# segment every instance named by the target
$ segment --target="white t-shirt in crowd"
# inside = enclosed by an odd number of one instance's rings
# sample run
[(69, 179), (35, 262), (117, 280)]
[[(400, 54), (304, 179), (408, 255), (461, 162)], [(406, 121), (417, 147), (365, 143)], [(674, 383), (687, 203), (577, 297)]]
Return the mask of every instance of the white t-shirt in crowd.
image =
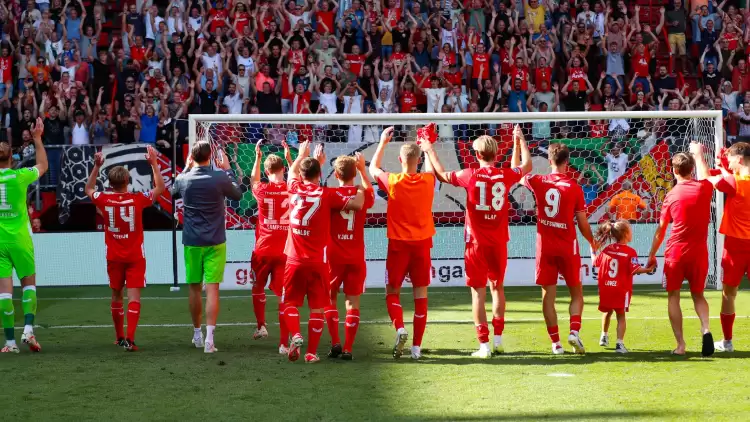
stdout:
[(607, 183), (612, 184), (620, 177), (626, 172), (629, 159), (628, 155), (624, 153), (620, 153), (617, 157), (609, 153), (605, 157), (605, 161), (607, 162), (608, 170)]

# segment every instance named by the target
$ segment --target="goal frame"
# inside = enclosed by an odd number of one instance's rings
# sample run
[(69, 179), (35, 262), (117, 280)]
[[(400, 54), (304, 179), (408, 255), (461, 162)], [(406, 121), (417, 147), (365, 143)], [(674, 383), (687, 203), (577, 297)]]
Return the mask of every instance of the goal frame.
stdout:
[[(632, 111), (558, 112), (489, 113), (428, 113), (348, 114), (192, 114), (188, 116), (189, 126), (189, 143), (191, 148), (196, 139), (198, 126), (201, 122), (222, 123), (255, 123), (340, 125), (345, 124), (392, 126), (390, 125), (423, 125), (427, 122), (456, 125), (475, 124), (524, 123), (539, 121), (552, 122), (582, 120), (637, 119), (712, 119), (714, 123), (714, 153), (718, 155), (724, 146), (724, 130), (722, 110), (674, 111)], [(721, 254), (723, 250), (724, 239), (719, 232), (720, 223), (723, 215), (724, 203), (724, 195), (716, 191), (716, 220), (714, 237), (716, 245), (716, 259), (714, 259), (717, 289), (722, 290), (721, 271)]]

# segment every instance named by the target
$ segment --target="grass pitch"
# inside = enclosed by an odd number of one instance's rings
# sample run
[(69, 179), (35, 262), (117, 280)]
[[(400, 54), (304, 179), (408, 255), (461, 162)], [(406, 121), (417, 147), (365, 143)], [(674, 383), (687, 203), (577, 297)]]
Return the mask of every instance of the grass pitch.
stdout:
[[(41, 288), (36, 333), (43, 347), (42, 354), (32, 354), (24, 347), (20, 355), (0, 355), (2, 420), (82, 421), (87, 420), (219, 420), (328, 421), (389, 420), (527, 421), (544, 419), (571, 420), (744, 420), (750, 413), (750, 352), (750, 294), (740, 292), (734, 342), (739, 351), (701, 359), (699, 328), (688, 293), (683, 294), (688, 357), (670, 357), (674, 342), (666, 315), (666, 295), (655, 286), (635, 290), (625, 343), (632, 353), (622, 356), (598, 346), (600, 326), (596, 289), (587, 288), (582, 335), (588, 354), (553, 356), (541, 314), (539, 288), (507, 288), (506, 355), (483, 361), (468, 356), (477, 346), (470, 310), (468, 289), (436, 288), (431, 291), (424, 360), (416, 363), (406, 356), (397, 362), (389, 356), (394, 334), (388, 323), (382, 291), (368, 290), (362, 301), (362, 320), (352, 362), (323, 360), (317, 364), (291, 363), (277, 355), (276, 300), (269, 295), (268, 308), (271, 338), (256, 342), (250, 337), (254, 328), (251, 299), (246, 292), (225, 292), (215, 341), (221, 352), (209, 356), (190, 345), (192, 335), (185, 291), (171, 294), (165, 285), (146, 288), (137, 340), (141, 351), (129, 354), (114, 346), (107, 288)], [(707, 292), (713, 317), (719, 316), (720, 292)], [(567, 297), (561, 288), (558, 308), (561, 317), (567, 318)], [(411, 320), (410, 290), (402, 296), (407, 321)], [(722, 338), (718, 318), (711, 321), (715, 338)], [(323, 357), (330, 343), (325, 333), (319, 352)], [(21, 327), (20, 302), (16, 302), (17, 326)], [(567, 332), (567, 319), (560, 319), (561, 332)], [(614, 348), (615, 320), (609, 333)]]

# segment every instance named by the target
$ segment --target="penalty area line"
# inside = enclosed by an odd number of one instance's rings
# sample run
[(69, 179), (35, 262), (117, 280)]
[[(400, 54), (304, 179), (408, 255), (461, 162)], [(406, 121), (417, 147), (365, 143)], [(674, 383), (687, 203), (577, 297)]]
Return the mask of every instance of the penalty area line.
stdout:
[[(88, 325), (69, 325), (35, 326), (35, 328), (44, 329), (62, 330), (69, 329), (107, 329), (112, 328), (112, 324), (92, 324)], [(192, 328), (193, 324), (181, 323), (174, 324), (139, 324), (137, 328)], [(467, 319), (460, 320), (430, 320), (427, 324), (473, 324), (473, 320)], [(217, 327), (249, 327), (258, 325), (254, 322), (231, 322), (227, 323), (218, 323)], [(544, 322), (543, 317), (537, 318), (515, 318), (505, 319), (506, 323), (523, 322)], [(360, 324), (369, 325), (390, 325), (392, 321), (386, 320), (367, 320), (359, 322)], [(631, 317), (627, 320), (654, 320), (667, 321), (669, 317)], [(590, 317), (581, 319), (588, 321), (601, 321), (601, 318)], [(683, 319), (693, 320), (698, 319), (698, 316), (685, 316)], [(749, 319), (750, 315), (741, 316), (739, 315), (735, 318), (744, 319)], [(268, 322), (267, 325), (278, 325), (278, 322)], [(308, 321), (300, 321), (301, 325), (306, 325)], [(719, 319), (719, 316), (711, 316), (710, 319)], [(561, 320), (566, 320), (569, 318), (558, 318)], [(410, 326), (410, 322), (405, 321), (406, 324)], [(15, 328), (22, 329), (22, 326)]]

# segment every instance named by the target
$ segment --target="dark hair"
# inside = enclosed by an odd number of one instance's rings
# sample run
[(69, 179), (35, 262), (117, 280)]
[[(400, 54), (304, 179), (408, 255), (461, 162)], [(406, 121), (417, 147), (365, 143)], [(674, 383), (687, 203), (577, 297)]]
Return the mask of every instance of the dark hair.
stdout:
[(211, 155), (211, 144), (207, 141), (198, 141), (191, 147), (191, 154), (193, 158), (196, 163), (205, 163), (210, 159)]
[(607, 221), (599, 225), (595, 234), (595, 239), (601, 246), (611, 242), (619, 242), (625, 238), (626, 233), (628, 233), (630, 229), (628, 221), (623, 220), (619, 220), (615, 221)]
[(566, 144), (558, 143), (550, 144), (548, 152), (548, 158), (556, 165), (562, 165), (568, 163), (570, 156), (570, 152), (568, 147)]
[(677, 153), (672, 159), (673, 171), (679, 175), (683, 177), (689, 176), (693, 173), (695, 166), (695, 161), (692, 156), (686, 153)]
[(300, 168), (300, 173), (303, 179), (307, 181), (311, 181), (320, 176), (321, 170), (320, 163), (316, 159), (311, 157), (308, 157), (301, 161)]

